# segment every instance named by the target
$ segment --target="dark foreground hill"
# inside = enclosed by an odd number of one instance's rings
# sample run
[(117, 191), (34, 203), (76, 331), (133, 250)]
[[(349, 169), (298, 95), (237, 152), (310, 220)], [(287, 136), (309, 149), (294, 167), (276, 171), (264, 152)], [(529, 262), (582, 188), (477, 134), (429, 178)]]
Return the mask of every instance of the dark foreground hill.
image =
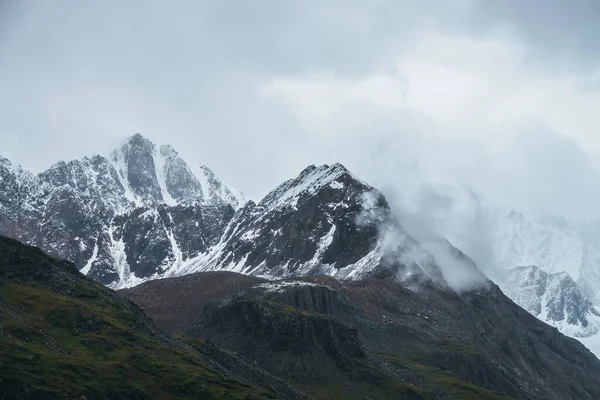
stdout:
[(0, 236), (0, 400), (85, 399), (268, 399), (309, 398), (278, 379), (238, 358), (201, 341), (193, 341), (193, 347), (164, 333), (134, 304), (79, 273), (73, 264), (48, 257), (39, 250)]
[(600, 361), (581, 344), (538, 320), (512, 302), (491, 282), (478, 290), (458, 294), (451, 290), (432, 285), (411, 291), (388, 279), (369, 278), (361, 281), (341, 282), (328, 277), (316, 277), (270, 282), (231, 273), (211, 272), (149, 282), (120, 292), (139, 304), (164, 330), (188, 337), (211, 341), (320, 399), (368, 398), (373, 399), (538, 399), (575, 400), (600, 398)]
[[(46, 256), (39, 250), (0, 236), (0, 399), (414, 399), (600, 399), (600, 361), (578, 342), (568, 338), (531, 316), (504, 296), (492, 282), (479, 290), (457, 294), (448, 288), (431, 285), (410, 291), (392, 280), (373, 278), (350, 282), (318, 277), (272, 282), (231, 273), (215, 272), (149, 282), (118, 294), (81, 275), (72, 264)], [(157, 316), (158, 328), (130, 299), (137, 301), (149, 316)]]

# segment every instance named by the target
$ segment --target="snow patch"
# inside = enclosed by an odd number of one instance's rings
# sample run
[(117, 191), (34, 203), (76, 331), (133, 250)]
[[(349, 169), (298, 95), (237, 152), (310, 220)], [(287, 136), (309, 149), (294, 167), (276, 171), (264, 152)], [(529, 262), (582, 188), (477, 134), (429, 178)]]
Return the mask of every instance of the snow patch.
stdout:
[(167, 161), (161, 151), (157, 151), (156, 147), (155, 145), (152, 155), (155, 167), (155, 172), (161, 192), (162, 198), (164, 203), (170, 206), (174, 206), (177, 205), (177, 201), (172, 197), (167, 188), (166, 181), (166, 175)]
[(110, 157), (108, 158), (110, 163), (115, 170), (118, 178), (121, 185), (124, 189), (124, 196), (128, 202), (134, 204), (135, 207), (142, 207), (143, 203), (133, 192), (130, 185), (127, 177), (127, 173), (128, 169), (124, 159), (124, 154), (120, 150), (116, 150), (112, 152)]
[(86, 264), (80, 271), (83, 275), (88, 275), (89, 272), (93, 264), (93, 263), (97, 258), (99, 248), (98, 247), (98, 243), (96, 239), (94, 247), (93, 252), (89, 260), (88, 260)]
[[(289, 207), (296, 208), (298, 201), (302, 195), (306, 194), (311, 195), (317, 192), (320, 188), (334, 184), (338, 178), (349, 173), (344, 167), (339, 164), (335, 164), (330, 167), (329, 166), (311, 167), (305, 170), (297, 179), (285, 182), (263, 199), (260, 204), (265, 207), (265, 212), (270, 212), (285, 207)], [(338, 186), (341, 183), (337, 182)]]
[(342, 189), (344, 188), (344, 184), (341, 182), (337, 181), (333, 181), (330, 185), (331, 188), (336, 189)]
[(307, 287), (327, 287), (327, 286), (305, 281), (279, 281), (273, 282), (264, 283), (253, 286), (253, 288), (259, 288), (264, 289), (269, 292), (276, 293), (283, 293), (286, 289), (290, 288)]

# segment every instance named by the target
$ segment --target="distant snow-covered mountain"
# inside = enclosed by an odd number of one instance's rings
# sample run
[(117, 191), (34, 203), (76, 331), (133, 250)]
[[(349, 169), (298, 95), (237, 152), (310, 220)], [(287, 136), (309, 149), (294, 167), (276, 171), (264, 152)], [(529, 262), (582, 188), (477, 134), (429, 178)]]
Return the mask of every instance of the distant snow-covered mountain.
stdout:
[(395, 188), (402, 192), (391, 206), (381, 192), (357, 178), (340, 164), (307, 167), (300, 175), (281, 184), (257, 203), (247, 201), (239, 191), (220, 181), (208, 167), (185, 160), (169, 145), (158, 146), (137, 133), (108, 155), (57, 163), (37, 176), (0, 157), (0, 234), (11, 236), (75, 263), (81, 272), (113, 288), (129, 287), (151, 279), (212, 270), (225, 270), (275, 278), (309, 275), (327, 275), (341, 279), (357, 279), (373, 276), (387, 276), (408, 286), (432, 283), (461, 291), (488, 282), (485, 274), (495, 280), (510, 297), (533, 314), (573, 336), (584, 337), (598, 333), (598, 314), (592, 304), (600, 304), (600, 226), (596, 224), (576, 225), (555, 217), (532, 219), (513, 209), (491, 206), (482, 196), (456, 180), (420, 181), (417, 175)]
[[(422, 185), (413, 185), (413, 192), (403, 196), (406, 202), (399, 205), (400, 209), (407, 210), (420, 221), (424, 222), (475, 260), (480, 268), (499, 285), (508, 296), (540, 319), (559, 328), (564, 333), (577, 337), (587, 337), (598, 333), (597, 312), (593, 305), (600, 304), (600, 225), (593, 223), (578, 225), (554, 216), (532, 218), (512, 208), (494, 205), (485, 200), (485, 195), (478, 193), (458, 181), (448, 178), (443, 182), (423, 178)], [(412, 176), (413, 180), (418, 181), (419, 176)], [(544, 310), (562, 310), (554, 312)]]
[(593, 223), (579, 224), (574, 224), (560, 218), (546, 216), (541, 218), (529, 218), (517, 211), (497, 209), (491, 216), (491, 236), (499, 265), (508, 268), (525, 265), (534, 265), (550, 274), (562, 272), (567, 273), (577, 284), (583, 295), (595, 304), (600, 304), (600, 230), (598, 224)]
[(600, 333), (600, 314), (594, 307), (591, 301), (587, 299), (571, 276), (565, 272), (548, 273), (535, 266), (521, 266), (511, 270), (507, 278), (501, 285), (505, 294), (522, 307), (538, 318), (558, 328), (561, 332), (574, 337), (588, 337)]
[(307, 167), (300, 175), (281, 184), (258, 203), (247, 202), (241, 193), (218, 180), (208, 168), (186, 162), (170, 146), (157, 146), (137, 133), (107, 157), (97, 156), (67, 163), (61, 161), (36, 177), (3, 159), (0, 175), (7, 183), (0, 218), (0, 232), (38, 246), (51, 254), (73, 261), (83, 273), (113, 288), (129, 287), (148, 280), (210, 270), (226, 270), (267, 277), (284, 277), (310, 275), (327, 275), (342, 279), (357, 279), (373, 276), (386, 276), (408, 286), (426, 284), (460, 288), (455, 277), (456, 269), (468, 275), (476, 285), (488, 282), (472, 261), (442, 237), (430, 235), (425, 246), (409, 234), (379, 191), (354, 176), (340, 164)]
[(36, 176), (2, 157), (0, 162), (0, 233), (40, 247), (48, 253), (72, 261), (86, 274), (105, 284), (116, 287), (126, 283), (133, 284), (160, 275), (173, 266), (201, 253), (215, 243), (236, 209), (244, 205), (246, 201), (243, 194), (219, 180), (210, 169), (198, 163), (187, 163), (169, 146), (158, 146), (137, 133), (107, 157), (99, 156), (66, 162), (61, 161)]
[(438, 262), (430, 247), (410, 236), (391, 210), (384, 196), (376, 189), (358, 179), (339, 163), (329, 166), (308, 166), (297, 178), (286, 181), (264, 197), (258, 204), (251, 202), (235, 214), (219, 243), (212, 252), (174, 273), (180, 274), (211, 270), (225, 270), (269, 277), (283, 277), (313, 275), (326, 275), (341, 279), (358, 279), (376, 275), (386, 275), (409, 286), (426, 282), (453, 287), (449, 260), (461, 265), (465, 273), (480, 284), (488, 280), (470, 260), (441, 237), (436, 239), (437, 251), (444, 254), (444, 263)]

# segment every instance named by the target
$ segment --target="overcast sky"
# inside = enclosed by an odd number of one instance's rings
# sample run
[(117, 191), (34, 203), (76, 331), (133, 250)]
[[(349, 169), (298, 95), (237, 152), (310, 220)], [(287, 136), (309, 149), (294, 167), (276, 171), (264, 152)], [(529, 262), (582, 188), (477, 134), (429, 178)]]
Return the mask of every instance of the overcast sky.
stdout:
[(68, 1), (0, 0), (0, 154), (38, 173), (60, 159), (71, 159), (98, 153), (105, 154), (136, 131), (159, 143), (169, 143), (182, 153), (211, 167), (221, 178), (256, 199), (309, 164), (343, 162), (352, 172), (377, 186), (399, 188), (401, 172), (411, 167), (424, 174), (455, 177), (470, 184), (494, 201), (529, 210), (559, 214), (574, 219), (600, 218), (600, 180), (599, 175), (600, 133), (600, 2), (592, 0), (486, 0), (411, 1), (360, 0)]

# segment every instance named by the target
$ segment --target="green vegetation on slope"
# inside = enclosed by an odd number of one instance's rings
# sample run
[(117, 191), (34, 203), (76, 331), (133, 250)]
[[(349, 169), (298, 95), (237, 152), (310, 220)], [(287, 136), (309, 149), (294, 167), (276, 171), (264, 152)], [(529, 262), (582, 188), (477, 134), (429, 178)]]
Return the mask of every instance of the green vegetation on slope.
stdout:
[(28, 393), (29, 398), (78, 398), (84, 394), (86, 398), (137, 399), (169, 399), (219, 399), (274, 398), (272, 394), (228, 378), (208, 368), (193, 351), (182, 345), (177, 350), (147, 336), (134, 329), (138, 317), (124, 308), (112, 297), (103, 295), (102, 290), (80, 284), (74, 284), (70, 290), (73, 297), (66, 296), (35, 286), (11, 283), (3, 286), (0, 291), (0, 389), (0, 393)]
[[(363, 399), (370, 400), (395, 400), (399, 399), (408, 400), (430, 400), (439, 398), (433, 396), (430, 392), (419, 389), (412, 385), (390, 380), (380, 385), (368, 384), (362, 384), (358, 386), (358, 390)], [(318, 386), (305, 386), (301, 388), (319, 400), (352, 400), (357, 398), (355, 394), (350, 392), (348, 388), (344, 388), (340, 385), (332, 382), (331, 384)]]
[[(422, 375), (430, 385), (448, 394), (450, 399), (463, 400), (509, 400), (512, 398), (503, 394), (480, 387), (464, 381), (449, 371), (409, 361), (387, 354), (381, 354), (390, 364), (409, 369)], [(460, 349), (467, 353), (471, 353), (471, 348), (455, 340), (442, 343), (444, 347), (450, 345), (453, 351)]]

